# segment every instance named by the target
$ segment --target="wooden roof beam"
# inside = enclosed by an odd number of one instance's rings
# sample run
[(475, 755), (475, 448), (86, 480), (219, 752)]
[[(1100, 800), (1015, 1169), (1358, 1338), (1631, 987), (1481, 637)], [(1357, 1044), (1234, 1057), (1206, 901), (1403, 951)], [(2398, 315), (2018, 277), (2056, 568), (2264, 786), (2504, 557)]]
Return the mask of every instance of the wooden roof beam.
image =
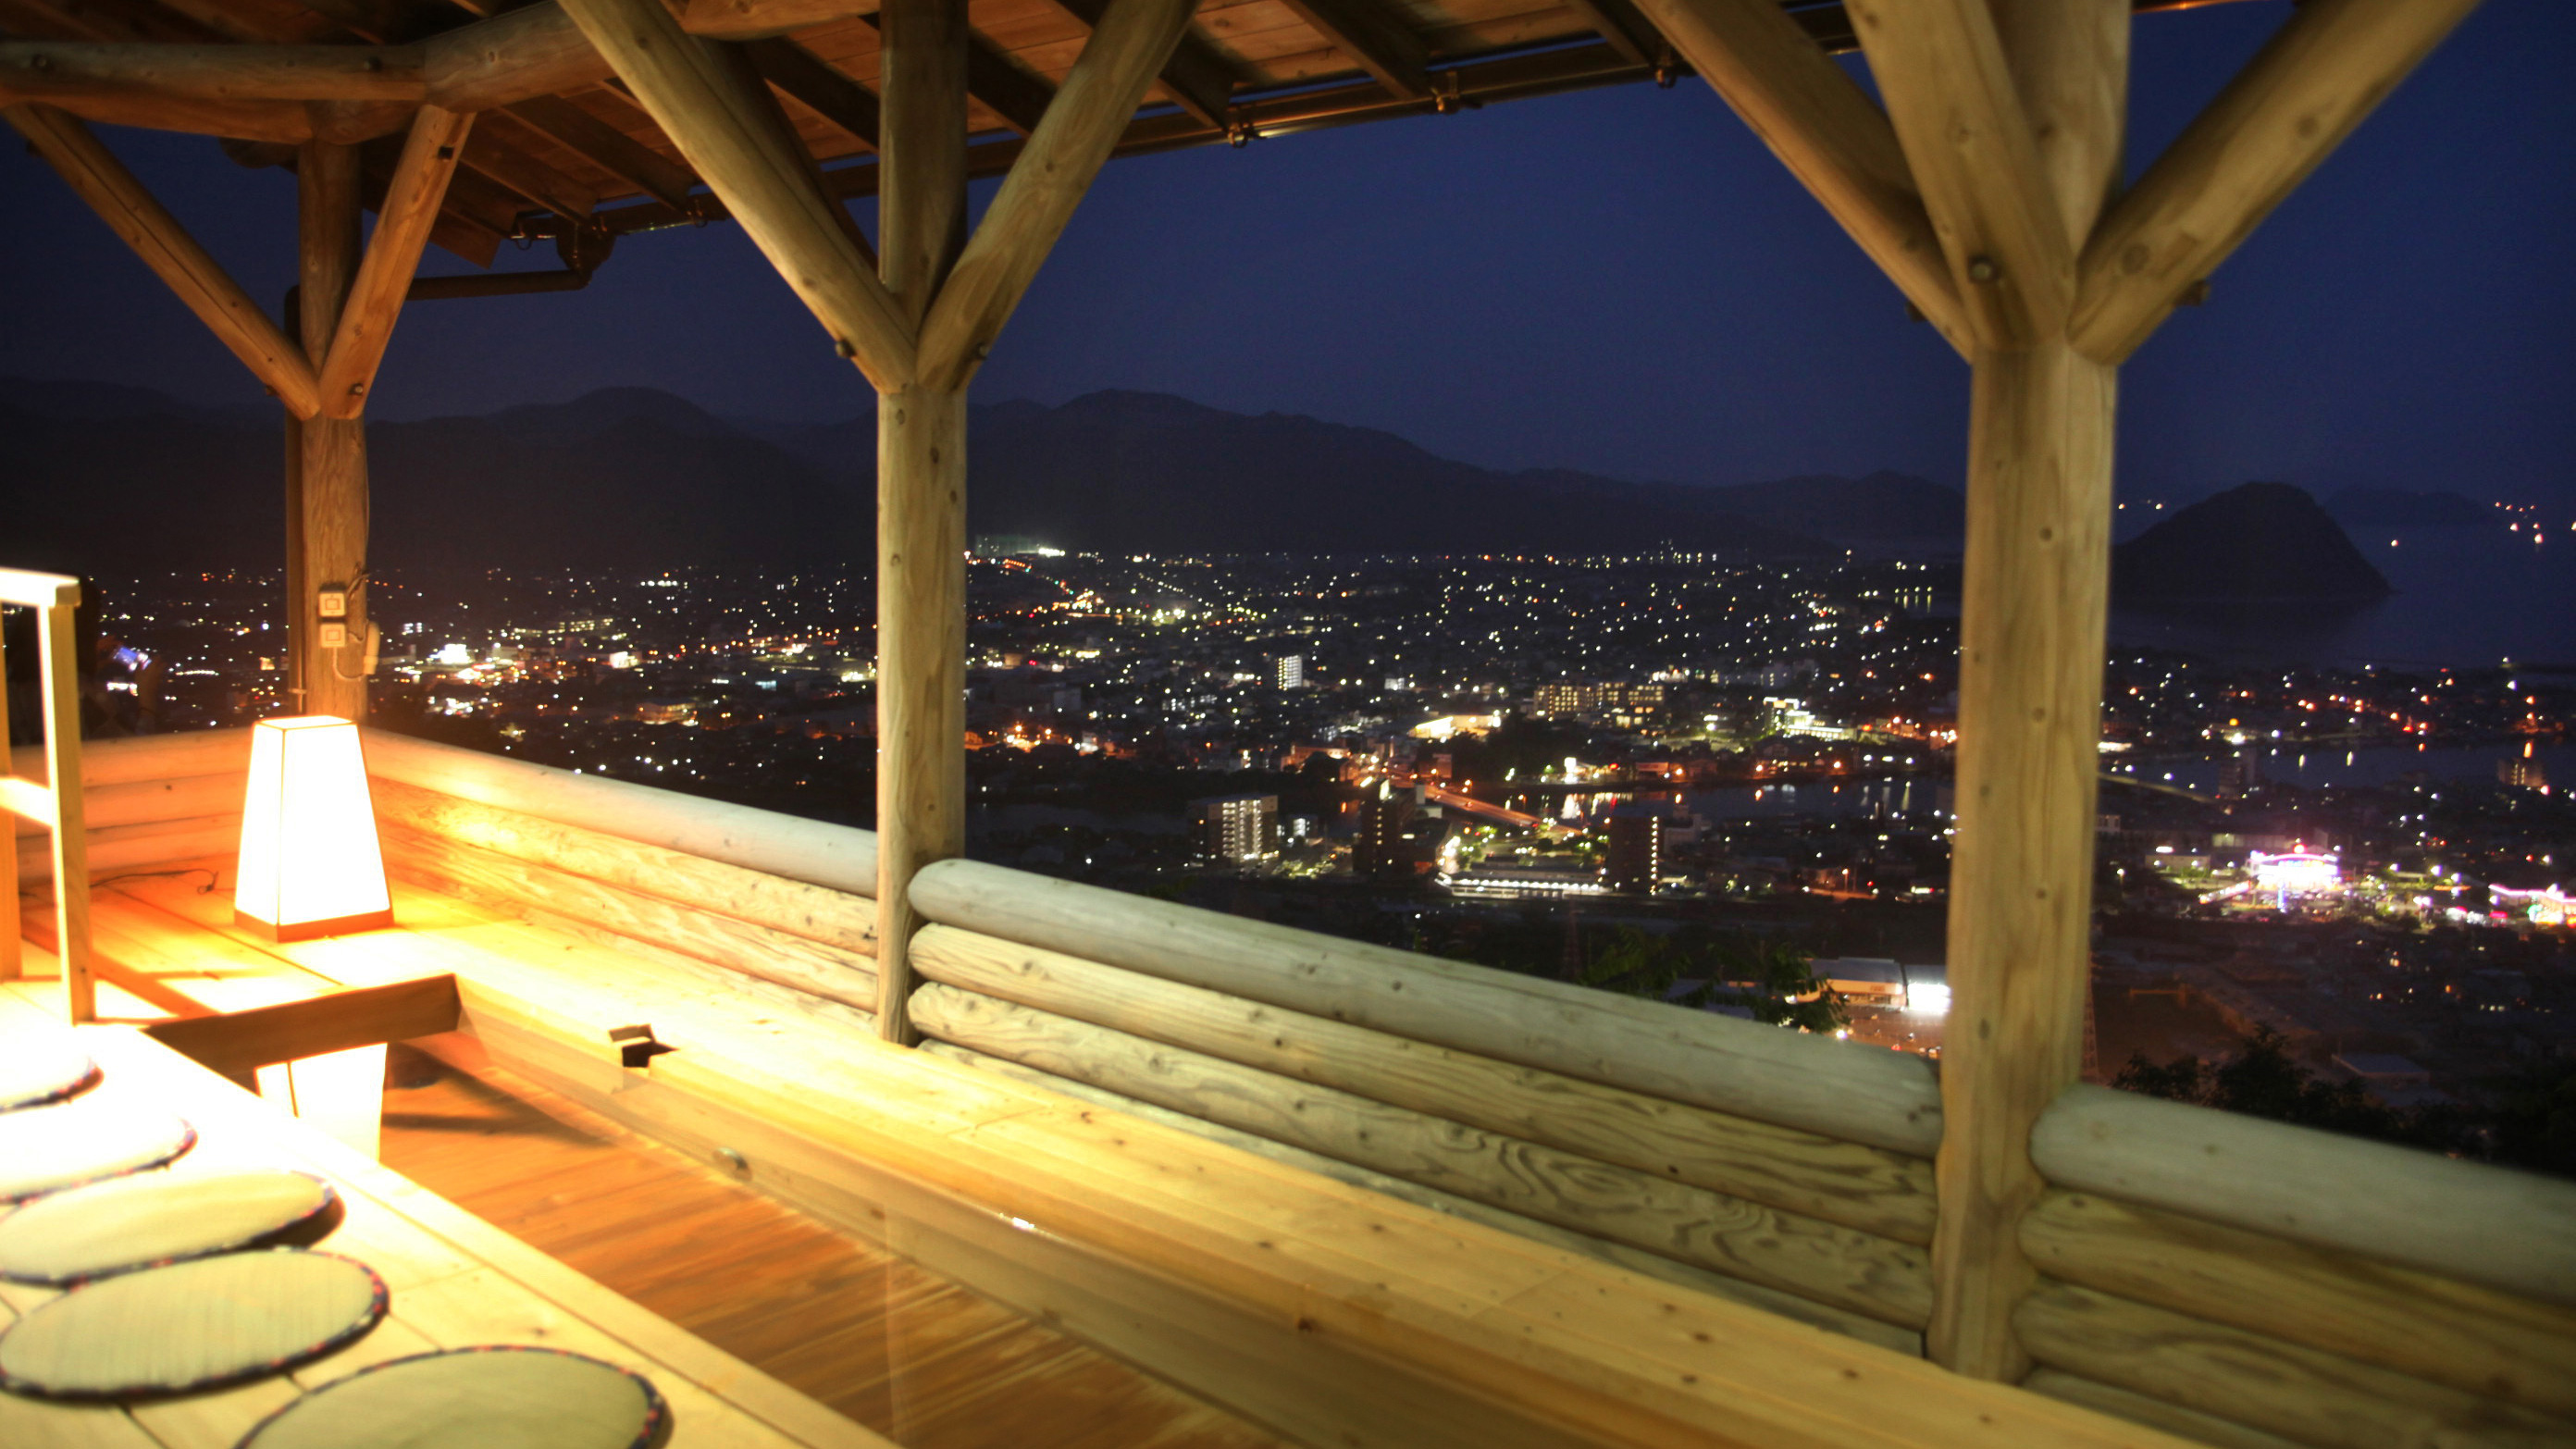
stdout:
[(2279, 32), (2104, 217), (2083, 250), (2072, 328), (2077, 349), (2101, 362), (2119, 362), (2145, 342), (2184, 294), (2214, 271), (2259, 224), (2475, 6), (2478, 0), (2310, 0), (2292, 13)]
[[(1159, 79), (1180, 108), (1206, 125), (1222, 128), (1227, 125), (1232, 93), (1240, 78), (1233, 64), (1195, 33), (1186, 30)], [(1106, 0), (1055, 0), (1056, 6), (1096, 31), (1106, 8)]]
[(150, 44), (0, 41), (0, 94), (48, 102), (55, 97), (143, 90), (163, 97), (211, 100), (335, 100), (419, 102), (427, 95), (419, 47), (210, 44)]
[(1593, 30), (1623, 58), (1635, 64), (1655, 66), (1666, 43), (1655, 27), (1629, 0), (1566, 0), (1568, 7), (1583, 17)]
[(730, 62), (688, 34), (659, 0), (568, 0), (564, 7), (740, 222), (773, 265), (879, 391), (895, 391), (911, 382), (916, 366), (915, 339), (867, 257), (842, 227), (847, 215), (812, 183), (811, 159), (775, 122), (764, 89), (747, 83)]
[(1964, 355), (1971, 343), (1968, 324), (1938, 237), (1888, 117), (1774, 0), (1639, 0), (1642, 9), (1674, 47), (1821, 203), (1912, 303)]
[(636, 141), (573, 102), (556, 96), (534, 97), (507, 107), (507, 113), (675, 210), (684, 213), (690, 209), (696, 178), (689, 170)]
[(475, 131), (463, 153), (462, 166), (528, 202), (531, 207), (577, 223), (597, 206), (597, 193), (515, 145), (510, 136), (488, 123)]
[(104, 145), (73, 117), (43, 105), (12, 105), (0, 113), (211, 330), (299, 418), (313, 418), (320, 406), (316, 374), (301, 350)]
[(1197, 0), (1112, 0), (1045, 116), (1019, 156), (933, 303), (921, 330), (921, 385), (938, 390), (962, 390), (975, 372), (1188, 27)]
[(1979, 344), (1992, 348), (2021, 348), (2043, 338), (2061, 337), (2073, 299), (2075, 243), (2067, 234), (1987, 0), (1853, 0), (1848, 6), (1898, 139), (1943, 246), (1955, 285)]
[(475, 116), (425, 105), (411, 127), (318, 376), (323, 413), (338, 420), (359, 418), (432, 228), (441, 213), (448, 185), (461, 160)]
[[(1002, 119), (1009, 128), (1024, 137), (1033, 133), (1056, 92), (1050, 84), (1024, 70), (988, 40), (969, 29), (966, 56), (968, 94)], [(871, 14), (859, 17), (872, 27), (881, 28), (881, 15)]]
[(1290, 9), (1395, 96), (1420, 99), (1430, 93), (1427, 45), (1399, 17), (1367, 0), (1284, 0)]
[(741, 42), (741, 51), (770, 86), (808, 108), (871, 151), (877, 149), (881, 120), (878, 96), (791, 39), (782, 36)]

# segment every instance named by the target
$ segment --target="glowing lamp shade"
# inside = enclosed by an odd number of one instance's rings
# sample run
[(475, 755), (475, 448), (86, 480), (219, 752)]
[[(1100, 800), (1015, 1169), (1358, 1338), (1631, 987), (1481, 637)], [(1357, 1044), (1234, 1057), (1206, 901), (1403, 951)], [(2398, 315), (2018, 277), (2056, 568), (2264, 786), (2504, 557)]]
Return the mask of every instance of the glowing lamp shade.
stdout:
[(264, 720), (255, 727), (238, 862), (236, 921), (283, 942), (389, 926), (392, 915), (359, 735), (353, 723), (330, 715)]

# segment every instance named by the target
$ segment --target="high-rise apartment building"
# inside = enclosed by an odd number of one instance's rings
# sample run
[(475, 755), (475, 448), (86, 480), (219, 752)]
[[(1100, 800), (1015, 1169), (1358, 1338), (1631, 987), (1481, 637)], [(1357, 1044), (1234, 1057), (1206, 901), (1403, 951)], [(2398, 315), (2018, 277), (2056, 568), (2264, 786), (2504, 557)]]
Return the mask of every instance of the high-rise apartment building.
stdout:
[(1247, 794), (1207, 798), (1191, 802), (1191, 828), (1198, 853), (1204, 858), (1225, 861), (1254, 861), (1279, 854), (1278, 796)]

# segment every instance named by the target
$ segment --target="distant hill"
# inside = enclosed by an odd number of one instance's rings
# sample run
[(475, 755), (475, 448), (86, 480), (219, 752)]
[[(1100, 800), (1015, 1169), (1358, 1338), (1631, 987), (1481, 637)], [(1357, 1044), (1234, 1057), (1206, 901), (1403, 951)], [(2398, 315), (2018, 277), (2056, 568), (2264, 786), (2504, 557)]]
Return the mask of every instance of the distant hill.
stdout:
[[(1154, 393), (1101, 392), (1053, 408), (1019, 401), (976, 407), (971, 418), (972, 527), (1084, 550), (1287, 552), (1612, 552), (1665, 546), (1785, 558), (1833, 551), (1826, 539), (1957, 538), (1958, 494), (1897, 473), (1717, 487), (1631, 482), (1567, 470), (1501, 472), (1439, 457), (1393, 434), (1287, 414), (1241, 415)], [(874, 415), (831, 426), (733, 422), (657, 390), (611, 388), (562, 404), (370, 427), (377, 567), (438, 573), (500, 569), (843, 564), (872, 554)], [(281, 555), (280, 425), (258, 409), (202, 410), (146, 390), (92, 384), (0, 381), (0, 515), (11, 565), (69, 568), (275, 567)]]
[(2475, 526), (2494, 522), (2493, 510), (2453, 492), (2414, 492), (2386, 488), (2352, 487), (2340, 491), (2326, 502), (2326, 510), (2346, 524), (2370, 529)]
[(2372, 601), (2394, 592), (2385, 577), (2356, 549), (2339, 524), (2302, 489), (2279, 482), (2251, 482), (2192, 504), (2114, 550), (2114, 602), (2121, 604), (2181, 604), (2292, 601), (2327, 603)]

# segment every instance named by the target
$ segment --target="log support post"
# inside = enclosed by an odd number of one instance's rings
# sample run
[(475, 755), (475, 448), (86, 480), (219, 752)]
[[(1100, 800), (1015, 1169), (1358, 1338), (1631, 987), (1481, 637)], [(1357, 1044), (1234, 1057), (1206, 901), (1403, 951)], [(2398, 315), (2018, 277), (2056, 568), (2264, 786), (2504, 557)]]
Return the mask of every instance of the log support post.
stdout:
[[(923, 865), (964, 854), (964, 746), (967, 385), (918, 380), (880, 394), (876, 547), (878, 643), (878, 1027), (887, 1040), (910, 1042), (911, 938), (922, 922), (909, 900), (910, 879)], [(879, 274), (908, 327), (917, 329), (965, 242), (968, 30), (964, 0), (888, 0), (881, 12), (883, 68)]]
[(1948, 935), (1951, 1004), (1942, 1065), (1945, 1133), (1936, 1168), (1941, 1210), (1935, 1242), (1936, 1302), (1928, 1343), (1935, 1360), (1980, 1377), (2018, 1380), (2028, 1367), (2010, 1333), (2011, 1311), (2036, 1278), (2018, 1248), (2017, 1225), (2044, 1185), (2027, 1152), (2031, 1123), (2079, 1075), (2089, 930), (2100, 700), (2108, 577), (2115, 369), (2084, 359), (2060, 338), (2021, 349), (1977, 352), (1972, 386), (1967, 551), (1962, 605), (1956, 825)]
[[(288, 568), (291, 707), (298, 713), (327, 714), (362, 722), (367, 715), (368, 690), (362, 669), (365, 616), (364, 574), (370, 507), (363, 415), (341, 418), (321, 414), (291, 426), (297, 454), (288, 464), (289, 541), (296, 552)], [(361, 169), (356, 147), (317, 141), (304, 144), (299, 161), (299, 249), (298, 324), (305, 353), (318, 376), (324, 366), (361, 261)], [(346, 590), (346, 617), (328, 622), (320, 614), (321, 591), (334, 585)], [(323, 624), (340, 623), (340, 647), (323, 647)]]
[(2030, 1370), (2011, 1317), (2038, 1277), (2019, 1246), (2018, 1226), (2046, 1185), (2029, 1155), (2031, 1124), (2081, 1072), (2111, 525), (2116, 366), (2080, 355), (2067, 335), (2076, 256), (2119, 175), (2125, 108), (2128, 0), (1942, 0), (1924, 5), (1862, 0), (1852, 9), (1954, 274), (1973, 335), (1967, 550), (1963, 586), (1956, 818), (1948, 940), (1952, 1000), (1942, 1070), (1945, 1133), (1936, 1163), (1935, 1303), (1926, 1343), (1933, 1359), (1970, 1376), (2017, 1381)]

